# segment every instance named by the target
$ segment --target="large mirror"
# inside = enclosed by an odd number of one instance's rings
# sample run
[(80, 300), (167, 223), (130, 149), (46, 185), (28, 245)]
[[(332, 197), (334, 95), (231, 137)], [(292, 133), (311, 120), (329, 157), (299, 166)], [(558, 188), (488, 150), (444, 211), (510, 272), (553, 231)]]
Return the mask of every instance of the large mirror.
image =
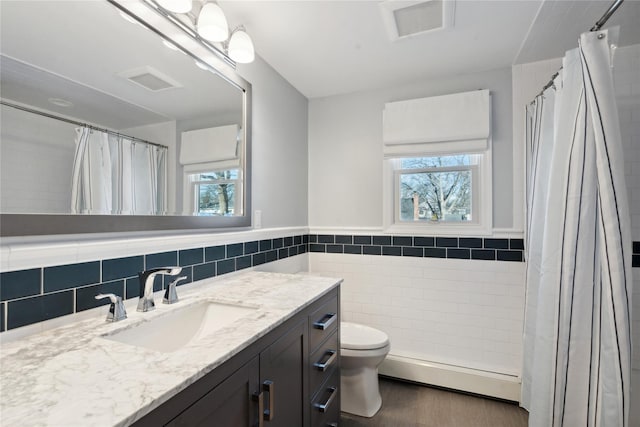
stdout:
[(1, 107), (0, 172), (0, 224), (2, 236), (241, 227), (250, 225), (250, 85), (234, 72), (233, 63), (196, 41), (146, 2), (92, 1), (4, 1), (0, 2), (0, 84)]

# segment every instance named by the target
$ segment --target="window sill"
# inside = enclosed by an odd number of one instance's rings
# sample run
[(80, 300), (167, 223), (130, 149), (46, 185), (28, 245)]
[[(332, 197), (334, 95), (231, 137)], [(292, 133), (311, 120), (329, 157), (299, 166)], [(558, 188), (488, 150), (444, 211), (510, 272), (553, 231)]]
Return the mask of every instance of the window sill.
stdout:
[(471, 224), (435, 223), (430, 222), (418, 224), (393, 224), (385, 228), (383, 232), (390, 234), (426, 235), (433, 236), (491, 236), (493, 232), (492, 228), (478, 223)]

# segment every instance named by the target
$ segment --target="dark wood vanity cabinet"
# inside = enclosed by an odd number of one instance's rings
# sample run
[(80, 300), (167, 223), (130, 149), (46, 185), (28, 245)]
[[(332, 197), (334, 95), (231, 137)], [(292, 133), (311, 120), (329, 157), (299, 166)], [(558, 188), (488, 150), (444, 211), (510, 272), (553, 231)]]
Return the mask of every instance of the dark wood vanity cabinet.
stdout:
[(340, 399), (339, 392), (340, 381), (339, 358), (340, 354), (339, 337), (339, 300), (337, 296), (325, 300), (308, 316), (310, 365), (309, 380), (311, 420), (310, 425), (314, 427), (334, 427), (338, 425), (340, 410)]
[(205, 376), (136, 422), (135, 426), (162, 426), (279, 427), (325, 427), (338, 425), (340, 404), (339, 395), (339, 288), (336, 288), (269, 333)]
[(251, 422), (258, 418), (258, 407), (254, 404), (255, 400), (250, 391), (258, 389), (259, 359), (256, 357), (218, 385), (165, 425), (173, 427), (228, 426), (248, 426), (255, 425)]

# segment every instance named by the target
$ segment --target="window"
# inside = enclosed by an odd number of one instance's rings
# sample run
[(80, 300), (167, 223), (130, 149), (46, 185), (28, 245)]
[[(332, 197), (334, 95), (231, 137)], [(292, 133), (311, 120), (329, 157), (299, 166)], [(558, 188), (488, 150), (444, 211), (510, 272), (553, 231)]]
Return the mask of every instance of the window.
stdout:
[(478, 155), (462, 154), (450, 156), (410, 158), (399, 159), (400, 169), (396, 171), (396, 199), (397, 219), (402, 222), (423, 221), (456, 222), (472, 222), (475, 216), (473, 211), (477, 204), (473, 202), (474, 184), (478, 179), (477, 175)]
[(194, 174), (189, 174), (188, 179), (192, 189), (191, 193), (193, 196), (193, 211), (194, 215), (203, 216), (233, 216), (239, 213), (237, 203), (241, 198), (238, 191), (241, 187), (240, 173), (240, 169), (229, 169), (231, 170), (216, 171)]
[(383, 152), (384, 158), (383, 219), (386, 232), (449, 234), (490, 234), (492, 224), (491, 113), (491, 98), (489, 89), (385, 103), (383, 114)]
[(483, 153), (461, 153), (412, 157), (399, 157), (385, 160), (385, 202), (386, 208), (385, 228), (391, 232), (426, 232), (425, 228), (431, 228), (431, 232), (439, 234), (482, 234), (490, 232), (491, 222), (491, 168), (490, 149)]

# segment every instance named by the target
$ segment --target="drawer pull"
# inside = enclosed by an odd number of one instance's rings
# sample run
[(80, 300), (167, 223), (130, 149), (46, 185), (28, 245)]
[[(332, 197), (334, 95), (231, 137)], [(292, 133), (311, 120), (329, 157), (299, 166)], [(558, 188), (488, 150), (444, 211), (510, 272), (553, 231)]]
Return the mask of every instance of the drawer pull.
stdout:
[(336, 387), (328, 387), (327, 390), (330, 394), (329, 398), (328, 398), (324, 404), (316, 403), (313, 405), (321, 412), (326, 412), (328, 408), (331, 404), (335, 398), (337, 389)]
[(324, 354), (326, 355), (327, 354), (331, 356), (323, 363), (317, 362), (313, 363), (315, 364), (313, 365), (321, 371), (326, 371), (328, 368), (330, 366), (336, 361), (337, 357), (337, 351), (335, 350), (329, 350)]
[(263, 383), (263, 391), (266, 391), (268, 394), (269, 404), (267, 409), (263, 411), (264, 419), (268, 421), (272, 421), (274, 417), (275, 396), (274, 393), (274, 382), (270, 380), (265, 380)]
[(320, 319), (320, 320), (313, 323), (314, 328), (318, 329), (325, 330), (332, 324), (336, 321), (337, 318), (336, 313), (327, 313), (327, 314)]
[(254, 393), (253, 396), (253, 400), (258, 402), (258, 422), (257, 427), (263, 427), (264, 401), (264, 394), (265, 393), (262, 392), (258, 393)]
[(327, 427), (338, 427), (338, 423), (336, 422), (330, 422), (332, 423), (327, 423)]

